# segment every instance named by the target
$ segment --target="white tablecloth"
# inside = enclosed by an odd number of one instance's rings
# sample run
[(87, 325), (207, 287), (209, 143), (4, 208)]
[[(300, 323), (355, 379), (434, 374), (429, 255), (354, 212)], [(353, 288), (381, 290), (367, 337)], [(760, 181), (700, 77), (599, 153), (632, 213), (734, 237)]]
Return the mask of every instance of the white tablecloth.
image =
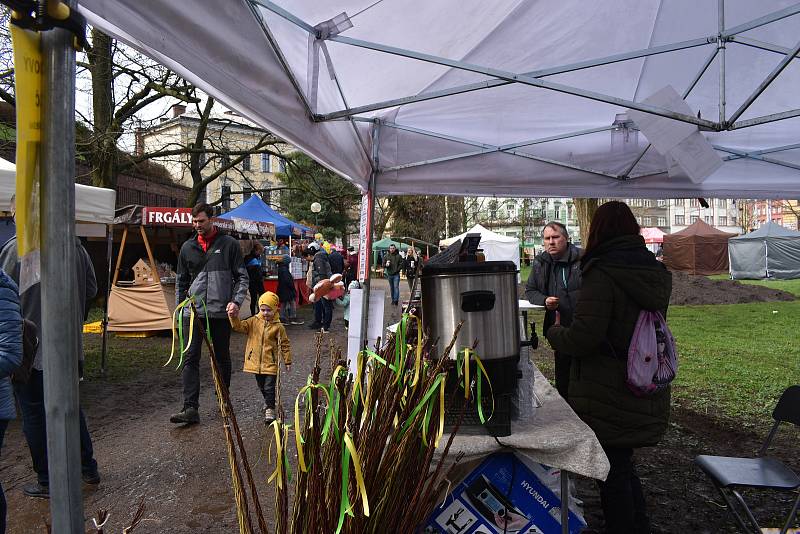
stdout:
[[(531, 365), (535, 378), (535, 393), (542, 405), (536, 409), (535, 417), (524, 422), (512, 421), (512, 435), (497, 439), (503, 444), (514, 448), (516, 452), (537, 462), (595, 479), (605, 480), (611, 466), (594, 433), (574, 412), (533, 363), (527, 363), (524, 353), (520, 365)], [(479, 460), (491, 453), (509, 450), (498, 443), (493, 437), (486, 435), (467, 435), (457, 434), (448, 454), (449, 465), (460, 451), (465, 454), (460, 464), (468, 465), (474, 460)], [(439, 452), (443, 450), (449, 437), (447, 432), (440, 442)]]

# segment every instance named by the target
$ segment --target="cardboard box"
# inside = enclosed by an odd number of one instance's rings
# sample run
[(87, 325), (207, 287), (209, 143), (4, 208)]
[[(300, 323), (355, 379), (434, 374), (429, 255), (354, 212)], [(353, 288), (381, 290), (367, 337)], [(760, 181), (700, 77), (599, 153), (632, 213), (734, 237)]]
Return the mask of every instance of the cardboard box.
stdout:
[[(534, 473), (530, 468), (512, 453), (496, 453), (489, 456), (459, 484), (449, 494), (442, 505), (435, 509), (420, 532), (427, 534), (441, 533), (452, 534), (561, 534), (561, 501)], [(582, 519), (570, 510), (569, 517), (569, 534), (577, 534), (587, 526)]]

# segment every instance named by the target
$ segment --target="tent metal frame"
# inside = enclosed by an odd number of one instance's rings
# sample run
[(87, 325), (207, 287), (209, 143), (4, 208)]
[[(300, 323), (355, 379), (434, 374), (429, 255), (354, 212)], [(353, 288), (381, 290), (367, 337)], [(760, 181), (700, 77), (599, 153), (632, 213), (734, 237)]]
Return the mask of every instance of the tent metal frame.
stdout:
[[(570, 94), (579, 97), (648, 113), (691, 124), (708, 131), (726, 131), (746, 128), (800, 116), (800, 108), (743, 120), (739, 119), (800, 52), (800, 41), (792, 49), (739, 35), (744, 32), (800, 14), (799, 3), (730, 28), (725, 28), (725, 0), (718, 0), (718, 33), (714, 35), (636, 50), (523, 73), (517, 73), (341, 35), (324, 36), (313, 26), (270, 0), (248, 0), (287, 74), (314, 122), (349, 120), (364, 152), (369, 153), (354, 122), (368, 122), (473, 146), (476, 150), (378, 169), (380, 173), (389, 172), (493, 153), (503, 153), (593, 174), (620, 181), (625, 181), (660, 174), (667, 171), (631, 174), (649, 149), (649, 144), (626, 170), (618, 174), (534, 155), (519, 149), (529, 146), (599, 132), (612, 126), (570, 132), (545, 138), (496, 146), (473, 140), (468, 140), (359, 115), (365, 113), (511, 84), (518, 84)], [(329, 41), (488, 76), (492, 79), (354, 107), (348, 105), (339, 79), (335, 72), (331, 72), (344, 107), (321, 115), (312, 110), (267, 24), (255, 6), (264, 8), (324, 42)], [(715, 59), (719, 57), (719, 120), (713, 121), (626, 99), (541, 79), (549, 76), (698, 47), (716, 45), (682, 95), (685, 99), (704, 75)], [(734, 43), (781, 55), (781, 60), (739, 107), (726, 119), (726, 74), (725, 59), (727, 43)], [(766, 163), (796, 168), (794, 164), (752, 152), (747, 154), (734, 154), (732, 159), (749, 158)]]

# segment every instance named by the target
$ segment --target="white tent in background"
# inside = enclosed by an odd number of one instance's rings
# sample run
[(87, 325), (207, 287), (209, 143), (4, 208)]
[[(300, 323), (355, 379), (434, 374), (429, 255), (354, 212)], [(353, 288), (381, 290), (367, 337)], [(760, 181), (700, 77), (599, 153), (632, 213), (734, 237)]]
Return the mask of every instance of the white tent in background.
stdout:
[[(116, 191), (109, 189), (101, 188), (79, 184), (75, 184), (75, 208), (76, 234), (85, 237), (106, 237), (106, 225), (113, 224), (116, 196)], [(0, 211), (9, 212), (11, 201), (16, 189), (16, 169), (15, 164), (0, 158)]]
[[(81, 0), (79, 7), (89, 23), (147, 53), (228, 106), (281, 137), (365, 190), (374, 175), (376, 194), (443, 194), (477, 196), (544, 196), (632, 198), (800, 198), (799, 88), (800, 5), (783, 1), (612, 0), (600, 3), (577, 0), (454, 0), (383, 2), (368, 0), (192, 0)], [(708, 176), (694, 174), (692, 153), (710, 153), (722, 167), (707, 166)], [(663, 89), (674, 87), (674, 98), (664, 98)]]
[(484, 254), (487, 261), (513, 261), (518, 269), (520, 268), (520, 241), (517, 237), (506, 236), (493, 232), (479, 224), (477, 224), (463, 234), (440, 240), (439, 245), (447, 246), (471, 233), (481, 233), (481, 239), (479, 248), (483, 249)]

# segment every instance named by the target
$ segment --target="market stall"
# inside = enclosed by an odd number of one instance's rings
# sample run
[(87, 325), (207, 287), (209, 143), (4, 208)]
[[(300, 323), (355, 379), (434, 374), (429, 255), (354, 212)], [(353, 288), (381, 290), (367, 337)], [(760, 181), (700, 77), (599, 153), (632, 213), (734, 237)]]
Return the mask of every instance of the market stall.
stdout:
[(730, 263), (730, 274), (732, 279), (793, 279), (800, 278), (800, 232), (788, 229), (773, 222), (769, 222), (752, 232), (740, 236), (729, 238), (728, 247)]
[[(113, 223), (123, 229), (107, 305), (108, 314), (107, 329), (113, 332), (139, 332), (172, 329), (172, 312), (175, 306), (175, 274), (172, 267), (156, 261), (147, 232), (157, 228), (169, 229), (173, 245), (178, 248), (177, 230), (185, 232), (192, 229), (191, 208), (180, 208), (129, 206), (118, 210)], [(227, 219), (213, 218), (213, 225), (236, 237), (249, 239), (255, 237), (262, 239), (274, 238), (274, 226), (269, 223), (257, 222), (239, 218)], [(146, 250), (147, 263), (139, 259), (132, 269), (134, 275), (132, 280), (120, 281), (120, 273), (130, 229), (132, 234), (138, 233)], [(243, 303), (242, 310), (248, 309)]]
[(699, 219), (682, 231), (664, 235), (663, 240), (663, 261), (669, 269), (695, 274), (707, 275), (723, 273), (728, 271), (728, 240), (736, 235), (719, 230)]
[(663, 241), (666, 234), (657, 227), (642, 227), (640, 233), (644, 239), (648, 249), (652, 252), (656, 253)]
[(478, 223), (466, 232), (459, 235), (443, 239), (439, 242), (440, 246), (448, 246), (457, 240), (461, 240), (468, 234), (472, 234), (476, 233), (481, 235), (480, 246), (487, 261), (512, 261), (520, 269), (520, 240), (514, 237), (506, 236), (493, 232)]
[[(800, 8), (776, 1), (664, 2), (653, 0), (604, 3), (547, 0), (540, 2), (502, 1), (464, 4), (461, 0), (360, 5), (343, 2), (253, 0), (224, 6), (211, 0), (194, 2), (192, 10), (182, 10), (165, 0), (140, 4), (117, 0), (83, 0), (80, 8), (91, 24), (145, 51), (213, 96), (283, 138), (369, 193), (366, 206), (379, 194), (431, 194), (634, 198), (695, 197), (780, 198), (800, 196), (800, 172), (792, 159), (800, 115), (792, 104), (800, 78), (799, 70), (787, 67), (797, 56)], [(373, 207), (364, 210), (365, 228), (371, 228)], [(242, 63), (241, 50), (258, 50)], [(368, 264), (369, 242), (366, 238), (363, 263)]]

